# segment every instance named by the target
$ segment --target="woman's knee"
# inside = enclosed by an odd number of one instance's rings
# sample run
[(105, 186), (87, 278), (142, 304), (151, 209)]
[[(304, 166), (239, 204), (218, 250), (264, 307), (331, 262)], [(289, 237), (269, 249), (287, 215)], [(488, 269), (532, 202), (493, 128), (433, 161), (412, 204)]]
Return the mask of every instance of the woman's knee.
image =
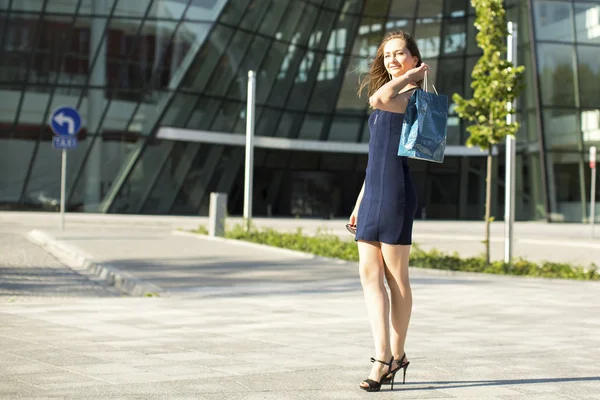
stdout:
[(383, 277), (383, 266), (381, 263), (374, 261), (365, 261), (359, 263), (359, 273), (362, 286), (366, 285), (381, 284)]

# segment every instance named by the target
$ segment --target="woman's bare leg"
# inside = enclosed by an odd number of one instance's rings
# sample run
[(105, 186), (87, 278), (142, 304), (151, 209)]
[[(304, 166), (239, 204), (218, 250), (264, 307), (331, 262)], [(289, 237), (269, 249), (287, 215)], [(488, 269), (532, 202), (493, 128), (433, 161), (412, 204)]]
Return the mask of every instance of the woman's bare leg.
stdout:
[[(389, 314), (390, 308), (388, 295), (384, 283), (384, 265), (379, 242), (358, 241), (359, 261), (359, 269), (360, 277), (375, 345), (375, 353), (374, 358), (387, 363), (391, 357), (389, 329)], [(369, 375), (368, 378), (379, 382), (381, 377), (387, 371), (388, 367), (381, 363), (375, 362)], [(360, 385), (368, 388), (368, 384), (364, 383)]]
[[(410, 250), (411, 246), (407, 245), (390, 245), (382, 243), (381, 250), (385, 266), (385, 275), (390, 289), (391, 301), (391, 313), (392, 331), (390, 335), (390, 340), (391, 350), (395, 359), (400, 361), (405, 351), (405, 345), (412, 308), (412, 293), (409, 280), (409, 270), (408, 270)], [(393, 365), (392, 368), (396, 368), (400, 365)]]

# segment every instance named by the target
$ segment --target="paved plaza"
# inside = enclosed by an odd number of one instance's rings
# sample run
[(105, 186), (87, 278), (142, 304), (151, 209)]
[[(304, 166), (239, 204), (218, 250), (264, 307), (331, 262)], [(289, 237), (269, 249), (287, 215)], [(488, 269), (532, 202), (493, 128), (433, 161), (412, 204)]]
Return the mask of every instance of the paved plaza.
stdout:
[[(600, 399), (600, 283), (511, 277), (411, 269), (414, 305), (406, 352), (411, 361), (405, 384), (373, 394), (361, 391), (357, 384), (368, 375), (373, 346), (355, 263), (323, 259), (299, 253), (178, 233), (177, 228), (189, 229), (207, 222), (202, 218), (119, 216), (68, 216), (66, 232), (59, 232), (57, 215), (4, 213), (0, 215), (0, 398), (67, 399), (355, 399), (370, 398), (435, 399)], [(561, 230), (554, 225), (517, 224), (521, 240), (540, 241), (549, 249), (557, 241), (585, 263), (598, 242), (587, 237), (580, 225), (564, 225)], [(471, 223), (435, 223), (428, 221), (419, 226), (428, 228), (427, 235), (440, 237), (453, 228), (456, 236), (477, 236)], [(270, 225), (285, 230), (302, 224), (307, 232), (323, 225), (335, 232), (337, 221), (272, 220)], [(501, 238), (501, 226), (495, 224), (493, 233)]]

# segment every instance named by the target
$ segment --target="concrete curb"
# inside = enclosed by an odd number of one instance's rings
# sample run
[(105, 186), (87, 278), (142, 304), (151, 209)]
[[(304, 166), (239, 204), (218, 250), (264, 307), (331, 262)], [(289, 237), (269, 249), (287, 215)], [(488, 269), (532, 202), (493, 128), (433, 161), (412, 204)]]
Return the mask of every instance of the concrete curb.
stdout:
[[(231, 239), (220, 237), (214, 237), (202, 234), (178, 230), (172, 233), (176, 235), (195, 237), (201, 239), (218, 241), (251, 247), (260, 250), (276, 251), (284, 254), (296, 256), (343, 265), (353, 266), (357, 266), (359, 262), (354, 262), (340, 259), (318, 256), (312, 254), (299, 251), (280, 248), (241, 240)], [(494, 274), (475, 272), (447, 270), (440, 269), (412, 267), (408, 266), (411, 273), (418, 273), (422, 275), (444, 277), (458, 277), (463, 279), (486, 280), (508, 280), (523, 279), (544, 281), (555, 280), (570, 282), (580, 282), (578, 281), (559, 278), (553, 278), (530, 276), (523, 276)]]
[(45, 232), (35, 229), (27, 234), (27, 239), (39, 246), (78, 273), (82, 274), (94, 281), (108, 285), (113, 287), (122, 293), (131, 296), (143, 297), (149, 294), (164, 296), (166, 292), (158, 286), (142, 281), (123, 271), (109, 264), (101, 264), (94, 261), (93, 257), (73, 246), (58, 240)]
[(357, 265), (359, 262), (355, 262), (333, 258), (318, 256), (313, 254), (300, 251), (281, 248), (262, 244), (254, 243), (242, 240), (231, 239), (220, 237), (215, 237), (207, 235), (182, 231), (173, 231), (172, 233), (176, 235), (187, 236), (203, 239), (218, 241), (226, 243), (231, 243), (237, 245), (242, 245), (259, 250), (263, 250), (279, 252), (286, 255), (294, 256), (311, 259), (324, 261), (344, 265)]

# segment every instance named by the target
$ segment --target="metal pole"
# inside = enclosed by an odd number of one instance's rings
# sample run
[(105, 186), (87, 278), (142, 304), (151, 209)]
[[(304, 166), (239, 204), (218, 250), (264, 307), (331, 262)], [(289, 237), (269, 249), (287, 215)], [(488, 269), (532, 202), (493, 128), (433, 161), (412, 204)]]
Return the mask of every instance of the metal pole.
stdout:
[[(505, 245), (504, 262), (508, 264), (512, 263), (513, 236), (515, 205), (515, 178), (516, 138), (509, 134), (506, 138), (506, 158), (505, 181)], [(517, 24), (512, 22), (508, 22), (507, 55), (507, 60), (515, 65), (516, 63)], [(513, 114), (507, 115), (507, 124), (513, 123)], [(511, 110), (515, 108), (515, 104), (507, 102), (507, 109)]]
[(591, 235), (593, 239), (595, 236), (595, 205), (596, 183), (596, 146), (591, 146), (590, 149), (590, 156), (591, 178), (591, 183), (590, 202), (591, 200), (590, 213)]
[(244, 227), (247, 232), (250, 228), (250, 223), (252, 216), (252, 199), (253, 177), (253, 149), (254, 127), (255, 97), (255, 93), (256, 79), (254, 71), (250, 70), (248, 73), (248, 86), (247, 101), (246, 124), (246, 137), (245, 160), (245, 175), (244, 198)]
[(67, 154), (66, 149), (62, 149), (62, 154), (61, 177), (61, 184), (60, 207), (60, 231), (64, 231), (65, 227), (65, 223), (64, 219), (65, 209), (66, 175)]

